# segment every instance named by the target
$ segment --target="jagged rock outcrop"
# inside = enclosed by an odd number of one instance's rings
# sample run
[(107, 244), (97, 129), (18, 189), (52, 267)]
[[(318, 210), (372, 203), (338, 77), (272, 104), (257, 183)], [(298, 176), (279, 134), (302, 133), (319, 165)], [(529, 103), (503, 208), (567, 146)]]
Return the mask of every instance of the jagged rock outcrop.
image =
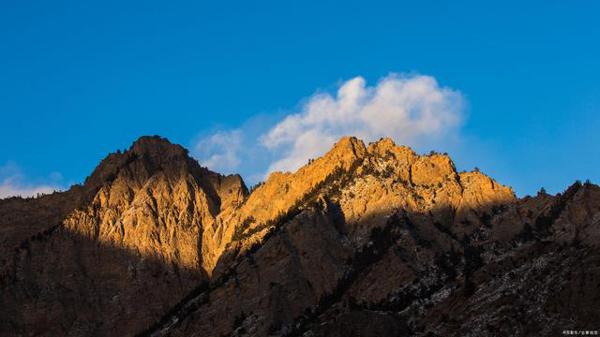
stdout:
[[(13, 240), (16, 236), (23, 241), (3, 257), (1, 306), (2, 315), (1, 334), (91, 335), (130, 335), (142, 329), (151, 321), (155, 320), (182, 297), (207, 279), (203, 258), (204, 233), (222, 210), (236, 207), (246, 198), (247, 190), (239, 176), (222, 176), (199, 166), (196, 161), (188, 157), (186, 150), (159, 137), (141, 137), (127, 152), (110, 154), (86, 181), (84, 185), (70, 191), (27, 201), (32, 211), (40, 214), (35, 234), (28, 227), (28, 222), (11, 232), (3, 232), (3, 236)], [(72, 200), (73, 191), (85, 191), (84, 202), (76, 203)], [(51, 211), (42, 206), (50, 199), (62, 207)], [(9, 200), (0, 205), (6, 208)], [(5, 213), (12, 214), (10, 207)]]
[(239, 175), (224, 177), (199, 167), (196, 162), (188, 158), (186, 149), (155, 138), (142, 138), (132, 145), (131, 150), (117, 158), (108, 160), (124, 161), (112, 178), (110, 183), (103, 185), (96, 194), (90, 205), (69, 215), (64, 222), (64, 226), (69, 231), (103, 243), (127, 249), (133, 249), (145, 256), (152, 256), (181, 267), (204, 270), (203, 252), (212, 250), (212, 247), (202, 247), (211, 241), (204, 236), (204, 230), (211, 227), (216, 217), (219, 213), (236, 207), (244, 201), (247, 191)]
[(437, 222), (446, 223), (448, 230), (459, 236), (470, 231), (480, 225), (480, 217), (472, 212), (489, 212), (493, 207), (513, 202), (515, 198), (512, 191), (479, 172), (458, 173), (448, 155), (433, 154), (429, 156), (419, 156), (407, 147), (396, 146), (390, 139), (383, 139), (367, 147), (357, 138), (347, 137), (341, 139), (330, 152), (306, 165), (294, 173), (275, 173), (251, 194), (246, 202), (232, 214), (224, 214), (219, 217), (220, 249), (226, 253), (222, 257), (227, 267), (231, 262), (229, 253), (240, 254), (253, 245), (262, 240), (262, 236), (268, 232), (271, 222), (304, 203), (319, 193), (330, 194), (332, 189), (336, 189), (336, 201), (341, 209), (351, 235), (358, 240), (355, 244), (362, 244), (372, 227), (381, 225), (394, 210), (401, 209), (415, 215), (432, 215)]
[[(292, 173), (275, 173), (249, 194), (239, 176), (223, 176), (201, 167), (182, 148), (157, 137), (142, 137), (126, 152), (109, 155), (83, 185), (66, 192), (31, 200), (13, 199), (0, 201), (0, 237), (10, 248), (2, 247), (2, 277), (0, 299), (0, 334), (4, 335), (161, 336), (370, 336), (555, 335), (566, 329), (598, 329), (600, 296), (598, 267), (600, 236), (600, 189), (597, 185), (576, 183), (563, 193), (517, 199), (511, 190), (478, 171), (458, 172), (447, 154), (421, 155), (386, 138), (367, 145), (352, 136), (341, 139), (328, 153)], [(18, 221), (15, 212), (33, 213)]]

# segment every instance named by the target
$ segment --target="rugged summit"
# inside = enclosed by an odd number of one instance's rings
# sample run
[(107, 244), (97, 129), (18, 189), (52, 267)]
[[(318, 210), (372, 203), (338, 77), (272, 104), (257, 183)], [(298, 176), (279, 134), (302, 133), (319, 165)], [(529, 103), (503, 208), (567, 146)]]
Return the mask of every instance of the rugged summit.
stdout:
[[(247, 189), (239, 176), (222, 176), (199, 166), (182, 147), (158, 137), (142, 137), (123, 153), (117, 152), (106, 157), (83, 185), (65, 192), (27, 200), (12, 198), (1, 202), (1, 236), (6, 252), (2, 255), (1, 336), (10, 333), (17, 335), (131, 335), (162, 315), (197, 285), (207, 280), (202, 253), (205, 248), (205, 229), (211, 226), (219, 212), (237, 206), (247, 196)], [(28, 211), (26, 217), (17, 216), (20, 208)]]
[(387, 139), (366, 145), (355, 137), (342, 138), (328, 153), (292, 173), (274, 173), (250, 194), (239, 175), (224, 176), (200, 167), (183, 148), (159, 137), (142, 137), (126, 151), (108, 155), (82, 186), (36, 199), (12, 198), (0, 201), (0, 336), (463, 336), (555, 335), (566, 329), (599, 329), (600, 279), (600, 187), (589, 183), (572, 185), (563, 194), (516, 198), (513, 191), (480, 172), (457, 172), (451, 158), (442, 154), (420, 155)]

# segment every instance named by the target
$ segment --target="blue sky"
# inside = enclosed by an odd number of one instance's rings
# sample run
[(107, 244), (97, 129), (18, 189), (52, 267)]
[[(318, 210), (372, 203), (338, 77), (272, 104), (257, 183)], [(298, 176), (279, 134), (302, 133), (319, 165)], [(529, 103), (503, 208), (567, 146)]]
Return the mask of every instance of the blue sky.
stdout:
[(29, 191), (41, 186), (63, 186), (82, 181), (108, 152), (126, 148), (140, 135), (159, 134), (198, 152), (198, 145), (220, 131), (244, 133), (237, 145), (247, 149), (237, 170), (250, 180), (256, 180), (282, 153), (256, 150), (264, 145), (264, 135), (287, 116), (302, 112), (317, 92), (336, 96), (336, 89), (359, 75), (370, 89), (393, 72), (406, 79), (425, 74), (434, 79), (439, 86), (460, 94), (465, 104), (459, 109), (460, 123), (451, 125), (452, 141), (410, 143), (423, 153), (431, 148), (451, 153), (459, 169), (479, 168), (503, 183), (513, 186), (519, 195), (535, 193), (542, 185), (550, 192), (559, 192), (576, 179), (600, 182), (600, 80), (600, 5), (594, 1), (487, 2), (395, 1), (208, 2), (120, 1), (1, 1), (0, 10), (0, 184)]

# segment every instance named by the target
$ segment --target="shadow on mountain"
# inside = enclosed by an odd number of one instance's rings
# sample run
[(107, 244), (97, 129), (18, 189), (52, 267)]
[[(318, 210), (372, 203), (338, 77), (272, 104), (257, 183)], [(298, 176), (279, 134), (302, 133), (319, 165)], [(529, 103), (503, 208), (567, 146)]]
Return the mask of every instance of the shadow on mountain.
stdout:
[[(268, 230), (263, 241), (244, 251), (235, 251), (223, 256), (221, 275), (211, 281), (209, 288), (190, 302), (194, 305), (173, 313), (142, 335), (199, 336), (234, 335), (239, 336), (396, 336), (525, 335), (555, 335), (565, 329), (594, 329), (600, 317), (595, 308), (599, 298), (598, 283), (600, 271), (595, 267), (600, 260), (596, 242), (561, 236), (557, 227), (582, 205), (579, 199), (591, 190), (597, 195), (598, 186), (575, 184), (558, 197), (544, 195), (508, 204), (494, 203), (469, 211), (476, 215), (468, 222), (438, 215), (449, 213), (445, 206), (423, 213), (408, 213), (404, 210), (372, 215), (385, 221), (375, 222), (368, 230), (346, 221), (340, 226), (339, 207), (324, 200), (281, 215), (273, 229)], [(588, 218), (567, 224), (577, 231), (593, 223), (590, 218), (599, 211), (597, 201)]]
[(35, 235), (50, 229), (53, 225), (59, 223), (71, 212), (84, 202), (84, 195), (83, 188), (78, 185), (74, 185), (69, 191), (63, 192), (58, 192), (33, 198), (12, 197), (4, 199), (0, 199), (0, 265), (6, 264), (12, 250)]
[[(31, 236), (12, 251), (1, 277), (0, 312), (0, 335), (93, 336), (218, 336), (225, 335), (248, 336), (379, 336), (538, 335), (551, 335), (565, 329), (594, 329), (600, 318), (597, 306), (600, 301), (597, 241), (589, 241), (599, 207), (581, 202), (586, 193), (598, 193), (598, 186), (579, 184), (557, 197), (543, 195), (507, 204), (487, 204), (458, 219), (448, 207), (438, 206), (424, 213), (410, 213), (400, 209), (369, 215), (369, 221), (359, 222), (345, 218), (337, 204), (326, 197), (315, 198), (279, 216), (265, 232), (263, 240), (243, 250), (230, 251), (219, 260), (220, 272), (209, 282), (203, 270), (176, 265), (153, 256), (141, 256), (137, 250), (98, 242), (71, 232), (58, 225)], [(584, 208), (588, 217), (576, 218), (580, 208)]]
[(143, 256), (134, 250), (99, 242), (68, 231), (58, 224), (32, 237), (13, 250), (12, 259), (2, 272), (0, 302), (0, 336), (30, 335), (59, 336), (126, 336), (145, 329), (149, 323), (157, 320), (189, 293), (206, 282), (206, 273), (201, 269), (192, 269), (161, 260), (153, 256)]

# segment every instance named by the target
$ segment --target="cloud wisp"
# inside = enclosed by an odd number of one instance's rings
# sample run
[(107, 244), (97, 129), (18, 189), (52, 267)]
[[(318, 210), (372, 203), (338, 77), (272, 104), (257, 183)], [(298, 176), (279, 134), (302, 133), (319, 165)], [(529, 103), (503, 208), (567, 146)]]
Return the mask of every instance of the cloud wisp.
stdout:
[[(432, 146), (437, 148), (457, 136), (464, 115), (465, 99), (459, 91), (439, 85), (434, 77), (422, 75), (407, 75), (391, 74), (381, 79), (374, 86), (368, 86), (364, 77), (356, 77), (342, 83), (336, 93), (318, 93), (306, 99), (299, 109), (259, 132), (243, 128), (227, 131), (220, 131), (201, 139), (195, 146), (196, 156), (202, 164), (214, 169), (225, 166), (230, 170), (239, 168), (240, 163), (249, 161), (245, 149), (250, 148), (255, 155), (259, 150), (268, 153), (259, 157), (268, 159), (262, 166), (263, 177), (274, 171), (294, 171), (306, 163), (308, 158), (320, 156), (326, 151), (341, 137), (347, 135), (356, 136), (366, 141), (372, 141), (384, 137), (391, 137), (398, 143), (415, 147)], [(241, 172), (255, 176), (257, 172)]]
[(218, 131), (205, 137), (199, 139), (194, 146), (192, 151), (197, 158), (199, 158), (201, 163), (211, 169), (216, 171), (229, 173), (235, 170), (241, 164), (241, 153), (240, 155), (243, 134), (241, 130), (237, 129), (233, 130)]
[[(11, 162), (9, 162), (0, 167), (0, 199), (16, 196), (25, 197), (34, 197), (43, 194), (48, 194), (62, 189), (61, 187), (54, 183), (46, 184), (36, 184), (28, 183), (24, 175), (18, 166)], [(51, 180), (56, 181), (61, 179), (60, 174), (56, 173), (52, 175)]]
[(328, 149), (343, 135), (352, 135), (370, 141), (383, 137), (391, 137), (400, 143), (414, 146), (428, 137), (440, 138), (456, 130), (462, 118), (463, 100), (462, 95), (457, 91), (440, 87), (435, 79), (429, 76), (411, 76), (390, 75), (379, 81), (376, 86), (368, 87), (364, 78), (357, 77), (347, 81), (340, 87), (335, 96), (328, 94), (318, 94), (310, 98), (299, 113), (290, 115), (276, 125), (261, 139), (261, 143), (271, 151), (280, 151), (282, 157), (271, 164), (268, 171), (288, 171), (296, 169), (306, 162), (307, 158), (320, 155)]

